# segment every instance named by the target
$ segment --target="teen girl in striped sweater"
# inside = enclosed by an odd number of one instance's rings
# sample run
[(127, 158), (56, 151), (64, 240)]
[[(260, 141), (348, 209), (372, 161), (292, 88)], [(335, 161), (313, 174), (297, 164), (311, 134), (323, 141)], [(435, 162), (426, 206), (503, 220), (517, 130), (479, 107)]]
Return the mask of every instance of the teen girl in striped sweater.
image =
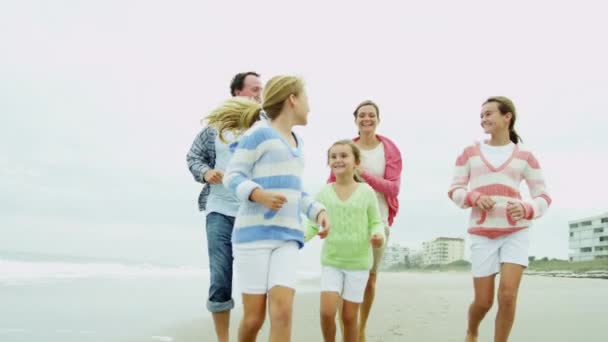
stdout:
[[(457, 159), (453, 180), (448, 195), (460, 208), (471, 208), (468, 232), (470, 233), (472, 270), (474, 281), (475, 298), (469, 309), (466, 342), (477, 341), (479, 324), (491, 307), (493, 302), (496, 274), (501, 273), (497, 299), (499, 307), (495, 324), (495, 342), (507, 341), (514, 319), (517, 295), (523, 272), (528, 264), (529, 234), (528, 229), (533, 220), (543, 215), (552, 202), (547, 192), (539, 163), (532, 152), (519, 145), (521, 139), (515, 130), (516, 111), (512, 101), (505, 97), (491, 97), (481, 106), (481, 125), (485, 133), (490, 134), (490, 139), (467, 147)], [(523, 200), (520, 191), (520, 183), (525, 180), (530, 191), (531, 200)]]
[[(234, 262), (239, 287), (242, 293), (244, 315), (239, 328), (239, 342), (254, 341), (265, 319), (267, 304), (270, 318), (270, 341), (290, 342), (292, 312), (297, 266), (298, 251), (304, 244), (304, 234), (301, 212), (322, 227), (322, 237), (328, 233), (329, 223), (324, 207), (303, 191), (301, 178), (304, 164), (301, 138), (291, 131), (294, 125), (306, 125), (309, 111), (308, 101), (302, 80), (292, 76), (278, 76), (269, 80), (264, 89), (262, 105), (250, 100), (235, 98), (228, 100), (208, 117), (209, 124), (217, 127), (220, 137), (226, 131), (242, 133), (223, 179), (223, 184), (241, 201), (234, 225), (233, 240)], [(269, 120), (261, 119), (262, 109)]]

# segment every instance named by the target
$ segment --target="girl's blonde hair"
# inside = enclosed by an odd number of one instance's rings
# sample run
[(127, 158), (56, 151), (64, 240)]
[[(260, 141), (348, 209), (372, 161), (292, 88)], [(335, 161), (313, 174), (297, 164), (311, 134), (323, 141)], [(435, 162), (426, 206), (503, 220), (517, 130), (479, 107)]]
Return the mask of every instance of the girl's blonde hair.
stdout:
[(207, 121), (207, 124), (216, 127), (220, 135), (220, 139), (224, 141), (224, 131), (230, 131), (238, 134), (251, 127), (254, 123), (260, 119), (262, 109), (271, 121), (275, 119), (281, 114), (285, 101), (292, 95), (297, 96), (304, 91), (304, 83), (302, 79), (294, 76), (275, 76), (266, 83), (263, 93), (263, 104), (259, 104), (251, 99), (240, 97), (234, 97), (226, 101), (219, 107), (214, 110), (205, 118), (201, 121)]
[[(357, 145), (351, 140), (344, 139), (346, 140), (340, 140), (331, 145), (327, 152), (327, 162), (329, 165), (330, 158), (330, 154), (331, 150), (334, 146), (341, 145), (349, 146), (351, 148), (356, 164), (360, 166), (361, 160), (361, 152)], [(364, 182), (357, 169), (355, 169), (353, 177), (355, 181), (360, 183)]]

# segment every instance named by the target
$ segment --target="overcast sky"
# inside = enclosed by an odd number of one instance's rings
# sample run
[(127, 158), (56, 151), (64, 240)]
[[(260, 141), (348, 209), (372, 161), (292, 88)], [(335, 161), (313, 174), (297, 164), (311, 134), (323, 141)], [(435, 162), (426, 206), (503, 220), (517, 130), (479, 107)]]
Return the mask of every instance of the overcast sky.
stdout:
[[(374, 99), (381, 107), (380, 131), (398, 144), (404, 157), (400, 212), (392, 229), (391, 240), (414, 248), (438, 236), (466, 237), (467, 211), (459, 209), (446, 197), (455, 158), (466, 145), (484, 137), (478, 121), (481, 103), (491, 94), (511, 97), (520, 111), (516, 128), (542, 165), (553, 203), (547, 215), (536, 222), (532, 230), (532, 256), (568, 257), (568, 220), (607, 212), (607, 116), (608, 79), (605, 8), (601, 1), (519, 1), (501, 2), (479, 1), (362, 2), (350, 1), (226, 1), (3, 1), (0, 10), (0, 250), (120, 257), (180, 263), (205, 264), (206, 256), (202, 214), (197, 211), (196, 201), (200, 188), (187, 170), (185, 156), (200, 126), (199, 119), (228, 96), (229, 79), (237, 72), (255, 70), (266, 80), (277, 74), (294, 74), (304, 77), (312, 106), (308, 126), (296, 129), (304, 137), (306, 158), (305, 185), (314, 194), (326, 180), (325, 151), (333, 141), (357, 134), (351, 111), (362, 99)], [(318, 263), (318, 242), (304, 254), (310, 265)]]

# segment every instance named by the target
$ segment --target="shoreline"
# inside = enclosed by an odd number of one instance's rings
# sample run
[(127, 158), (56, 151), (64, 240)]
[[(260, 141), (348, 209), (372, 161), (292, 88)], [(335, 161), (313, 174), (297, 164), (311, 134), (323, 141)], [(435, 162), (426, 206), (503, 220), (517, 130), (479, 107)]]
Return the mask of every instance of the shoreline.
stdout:
[[(368, 325), (367, 341), (374, 342), (430, 341), (459, 342), (463, 340), (466, 327), (466, 312), (473, 296), (471, 277), (469, 273), (464, 271), (442, 272), (381, 272), (378, 279), (376, 298)], [(587, 341), (598, 342), (605, 341), (603, 322), (608, 308), (608, 287), (594, 279), (574, 279), (563, 277), (538, 277), (528, 277), (522, 282), (515, 325), (511, 338), (515, 341), (539, 341), (568, 342), (585, 332)], [(297, 291), (294, 303), (292, 342), (322, 341), (319, 316), (320, 312), (319, 291), (309, 292)], [(180, 342), (213, 341), (215, 336), (211, 318), (199, 318), (185, 322), (164, 333), (154, 335), (166, 337), (165, 341)], [(491, 340), (497, 308), (496, 302), (480, 327), (480, 341)], [(231, 316), (230, 340), (236, 340), (242, 307), (238, 304)], [(258, 336), (258, 341), (268, 341), (269, 323), (268, 316)], [(337, 340), (341, 339), (338, 328)]]
[(578, 272), (562, 270), (550, 271), (526, 270), (523, 274), (535, 276), (551, 277), (562, 278), (585, 279), (599, 279), (608, 280), (608, 271), (602, 270)]
[[(528, 269), (524, 270), (524, 275), (561, 278), (584, 279), (597, 279), (608, 280), (608, 270), (601, 270), (579, 271), (580, 272), (569, 270), (552, 270), (548, 271)], [(393, 271), (389, 270), (381, 272), (388, 274), (405, 274), (409, 273), (414, 274), (449, 274), (453, 273), (458, 274), (460, 273), (465, 274), (470, 274), (470, 270), (466, 269), (458, 270), (457, 269), (451, 270), (425, 270), (421, 269), (419, 270), (409, 270)]]

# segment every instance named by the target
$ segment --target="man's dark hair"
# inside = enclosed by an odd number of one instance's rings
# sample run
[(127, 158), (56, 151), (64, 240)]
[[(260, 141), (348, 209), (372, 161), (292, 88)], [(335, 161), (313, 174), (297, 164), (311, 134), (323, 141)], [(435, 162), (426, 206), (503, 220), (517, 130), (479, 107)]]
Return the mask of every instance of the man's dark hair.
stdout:
[(251, 75), (257, 77), (261, 77), (258, 73), (252, 71), (248, 72), (239, 73), (235, 75), (231, 82), (230, 87), (230, 91), (232, 96), (236, 96), (236, 91), (239, 91), (243, 89), (244, 85), (244, 81), (246, 77)]

